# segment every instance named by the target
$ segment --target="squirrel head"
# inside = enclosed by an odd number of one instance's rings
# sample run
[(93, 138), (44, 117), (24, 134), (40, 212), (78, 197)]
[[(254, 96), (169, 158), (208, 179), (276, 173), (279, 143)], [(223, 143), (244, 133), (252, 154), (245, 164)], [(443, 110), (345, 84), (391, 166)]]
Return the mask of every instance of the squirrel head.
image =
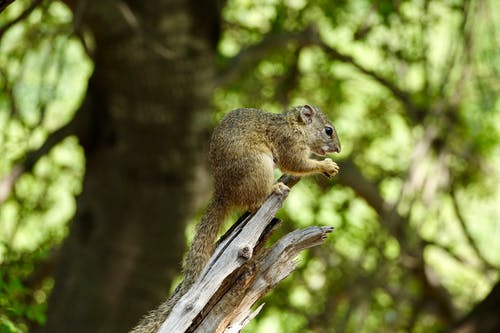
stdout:
[(341, 147), (337, 133), (333, 125), (319, 108), (309, 105), (299, 106), (294, 109), (298, 111), (298, 118), (299, 122), (303, 127), (306, 137), (307, 143), (312, 152), (317, 155), (323, 156), (327, 153), (331, 153), (335, 152), (340, 153)]

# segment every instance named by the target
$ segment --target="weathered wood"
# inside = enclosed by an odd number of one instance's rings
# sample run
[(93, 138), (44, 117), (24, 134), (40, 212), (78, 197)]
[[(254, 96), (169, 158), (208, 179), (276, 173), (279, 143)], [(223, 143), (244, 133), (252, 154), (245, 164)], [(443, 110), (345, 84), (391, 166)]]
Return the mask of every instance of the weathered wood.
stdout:
[(252, 256), (253, 249), (267, 225), (273, 218), (276, 211), (280, 208), (285, 196), (273, 193), (258, 211), (254, 215), (249, 218), (248, 222), (235, 229), (232, 234), (220, 243), (206, 268), (201, 272), (200, 277), (172, 309), (170, 314), (160, 329), (160, 333), (184, 332), (189, 328), (194, 319), (209, 301), (226, 277), (243, 264)]
[[(260, 310), (262, 306), (252, 312), (251, 307), (281, 280), (293, 271), (295, 257), (301, 250), (321, 244), (333, 227), (312, 227), (291, 232), (279, 240), (270, 248), (265, 248), (265, 243), (278, 221), (274, 217), (289, 192), (281, 194), (272, 193), (256, 214), (248, 214), (237, 221), (220, 241), (213, 255), (197, 281), (193, 285), (175, 304), (160, 329), (160, 333), (181, 332), (239, 332)], [(299, 179), (295, 177), (285, 176), (279, 179), (292, 187)]]
[(194, 332), (239, 332), (260, 310), (260, 306), (255, 312), (251, 312), (251, 307), (269, 291), (294, 270), (294, 259), (301, 250), (321, 244), (326, 237), (326, 234), (332, 231), (333, 227), (323, 227), (313, 226), (308, 228), (294, 231), (281, 238), (270, 250), (263, 249), (261, 253), (257, 253), (241, 272), (239, 278), (235, 280), (231, 287), (211, 310)]

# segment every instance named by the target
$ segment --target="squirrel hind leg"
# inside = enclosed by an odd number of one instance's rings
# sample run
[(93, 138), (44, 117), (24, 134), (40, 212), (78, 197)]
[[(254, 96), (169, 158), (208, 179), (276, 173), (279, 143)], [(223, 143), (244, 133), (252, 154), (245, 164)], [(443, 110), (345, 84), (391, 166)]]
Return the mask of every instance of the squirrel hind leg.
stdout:
[(281, 182), (277, 182), (272, 185), (269, 190), (265, 192), (260, 196), (261, 200), (255, 202), (247, 206), (248, 211), (252, 213), (256, 212), (259, 209), (270, 194), (275, 193), (279, 195), (286, 195), (291, 190), (288, 186)]
[(236, 206), (249, 210), (250, 212), (254, 212), (258, 210), (262, 204), (273, 191), (274, 177), (274, 163), (271, 155), (267, 153), (255, 153), (255, 152), (230, 163), (225, 163), (226, 172), (220, 174), (224, 175), (216, 185), (220, 185), (220, 191), (225, 193), (226, 198)]
[(262, 205), (269, 195), (274, 191), (272, 188), (272, 183), (267, 186), (259, 188), (247, 188), (246, 193), (240, 197), (242, 200), (242, 206), (246, 208), (249, 212), (253, 213), (257, 211)]
[(281, 182), (277, 182), (267, 187), (265, 191), (263, 191), (258, 195), (254, 196), (254, 201), (249, 203), (246, 205), (249, 212), (253, 213), (257, 211), (268, 197), (270, 194), (275, 193), (279, 195), (286, 195), (291, 190), (288, 186)]

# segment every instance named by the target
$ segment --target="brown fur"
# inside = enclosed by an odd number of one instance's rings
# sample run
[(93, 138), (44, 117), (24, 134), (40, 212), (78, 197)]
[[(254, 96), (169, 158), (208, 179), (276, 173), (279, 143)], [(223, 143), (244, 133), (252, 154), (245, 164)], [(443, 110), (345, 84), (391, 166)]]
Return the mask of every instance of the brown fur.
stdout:
[[(337, 174), (339, 169), (336, 163), (329, 158), (319, 161), (310, 158), (312, 152), (319, 155), (332, 152), (340, 152), (340, 143), (334, 127), (323, 113), (316, 107), (307, 105), (296, 107), (282, 114), (271, 114), (261, 110), (244, 108), (235, 110), (226, 115), (215, 129), (210, 142), (210, 162), (214, 176), (214, 196), (197, 228), (196, 234), (187, 257), (185, 267), (185, 278), (174, 298), (170, 299), (146, 317), (133, 332), (139, 333), (156, 332), (170, 311), (171, 306), (189, 289), (196, 280), (211, 256), (217, 235), (228, 213), (237, 208), (256, 211), (272, 191), (280, 191), (283, 185), (276, 186), (273, 169), (275, 165), (285, 173), (302, 176), (317, 173), (323, 173), (329, 176)], [(332, 134), (328, 135), (324, 129), (330, 126)]]

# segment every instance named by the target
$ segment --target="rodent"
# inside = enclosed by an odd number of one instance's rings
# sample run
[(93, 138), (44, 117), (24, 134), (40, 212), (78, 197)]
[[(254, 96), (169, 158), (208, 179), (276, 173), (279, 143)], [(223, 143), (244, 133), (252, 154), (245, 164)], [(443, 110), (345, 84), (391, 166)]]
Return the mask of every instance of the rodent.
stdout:
[(174, 296), (144, 319), (142, 329), (140, 324), (133, 332), (154, 332), (158, 329), (173, 305), (194, 283), (213, 253), (217, 235), (225, 221), (226, 216), (236, 208), (245, 209), (251, 212), (256, 211), (273, 191), (280, 193), (286, 185), (275, 182), (273, 169), (276, 165), (284, 173), (301, 176), (317, 173), (333, 176), (340, 170), (337, 164), (328, 158), (321, 160), (311, 159), (311, 152), (322, 157), (327, 153), (340, 152), (341, 147), (337, 133), (333, 125), (319, 108), (308, 105), (295, 107), (281, 114), (269, 113), (259, 109), (245, 108), (236, 109), (227, 114), (215, 128), (210, 141), (209, 152), (209, 161), (214, 177), (214, 193), (205, 213), (196, 229), (196, 234), (187, 256), (184, 267), (185, 277)]
[(233, 209), (240, 208), (253, 212), (259, 208), (272, 191), (280, 192), (283, 184), (275, 184), (273, 169), (275, 165), (285, 173), (301, 176), (317, 173), (323, 173), (331, 177), (339, 172), (339, 168), (335, 162), (328, 158), (321, 161), (310, 158), (311, 153), (321, 156), (333, 152), (340, 152), (341, 147), (336, 130), (324, 113), (314, 106), (305, 105), (295, 107), (288, 111), (280, 114), (272, 114), (259, 109), (243, 108), (232, 111), (225, 116), (214, 130), (211, 138), (209, 150), (209, 160), (214, 178), (214, 193), (203, 217), (197, 227), (196, 234), (188, 254), (185, 265), (185, 279), (182, 286), (187, 290), (195, 281), (212, 254), (217, 235), (227, 216)]

